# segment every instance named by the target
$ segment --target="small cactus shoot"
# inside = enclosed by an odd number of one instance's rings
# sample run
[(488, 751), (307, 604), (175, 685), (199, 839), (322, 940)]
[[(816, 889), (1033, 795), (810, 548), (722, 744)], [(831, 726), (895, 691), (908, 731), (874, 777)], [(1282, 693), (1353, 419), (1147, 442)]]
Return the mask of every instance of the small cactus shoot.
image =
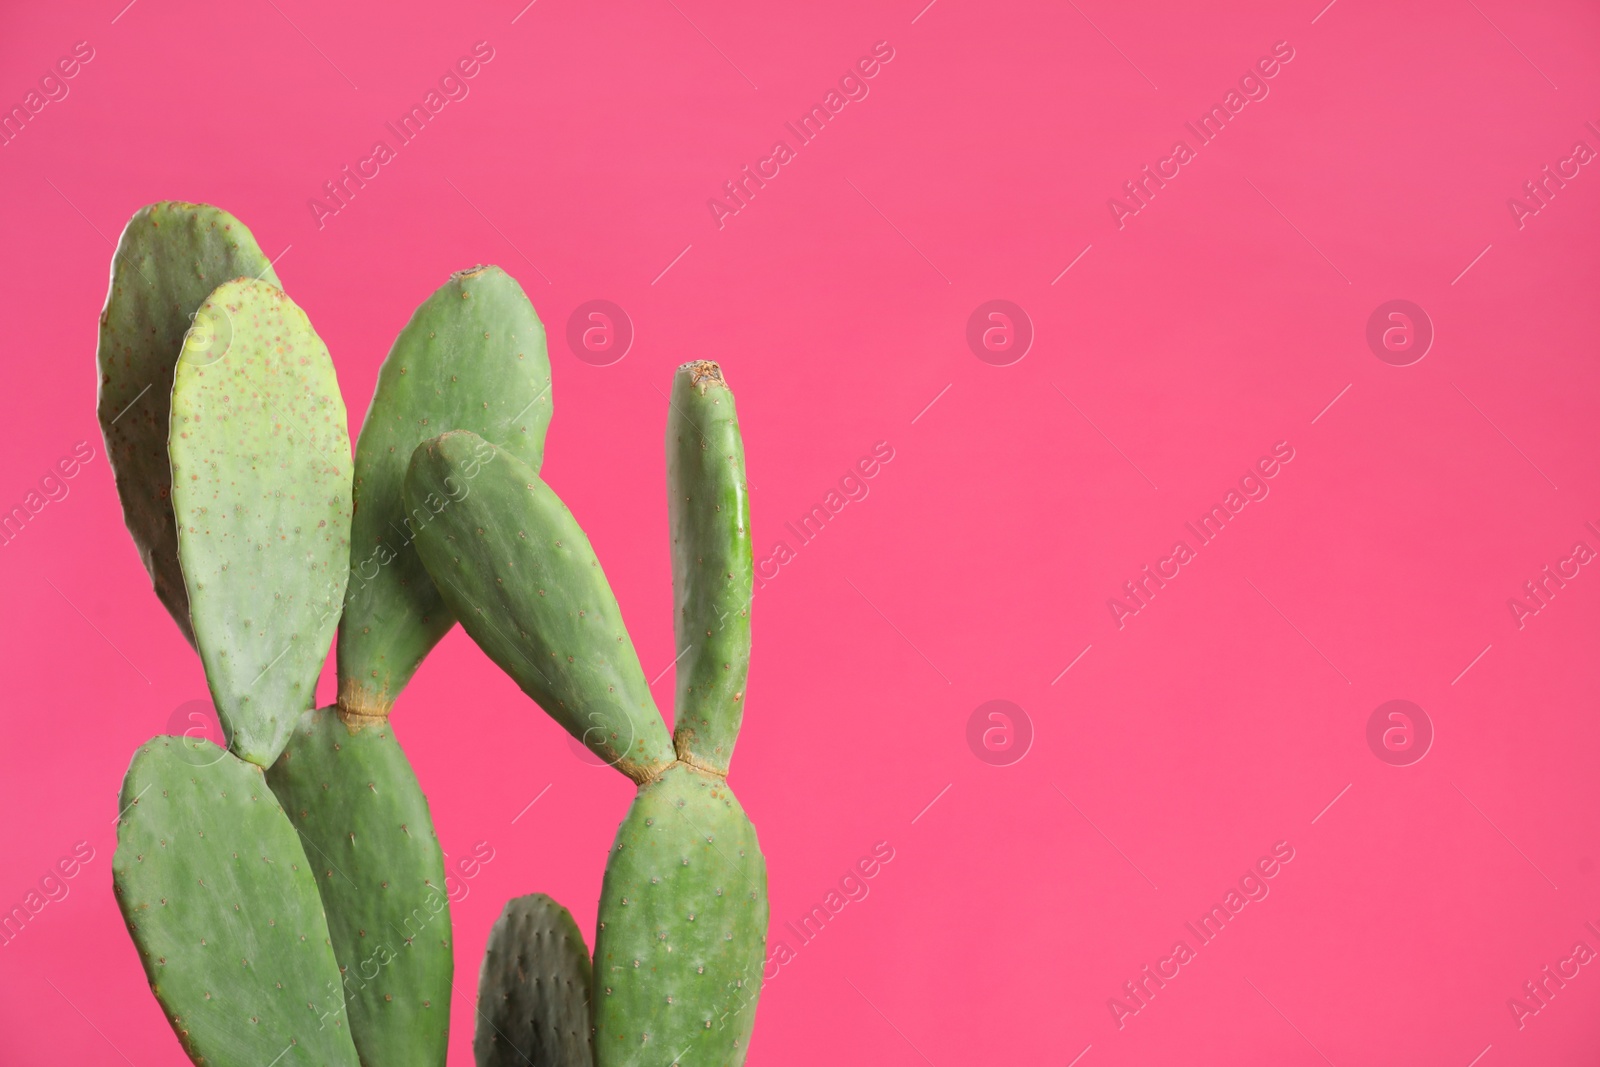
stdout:
[(582, 935), (568, 911), (546, 894), (531, 894), (509, 900), (491, 930), (481, 966), (478, 993), (479, 1022), (473, 1038), (476, 1067), (592, 1067), (591, 960)]

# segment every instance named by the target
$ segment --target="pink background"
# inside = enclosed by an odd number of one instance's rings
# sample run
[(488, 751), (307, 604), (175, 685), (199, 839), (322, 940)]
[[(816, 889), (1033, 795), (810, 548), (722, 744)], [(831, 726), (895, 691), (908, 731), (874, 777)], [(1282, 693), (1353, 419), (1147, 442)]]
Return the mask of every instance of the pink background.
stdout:
[[(164, 197), (216, 202), (247, 221), (331, 348), (356, 428), (383, 355), (412, 309), (455, 268), (495, 261), (520, 278), (550, 331), (556, 409), (545, 470), (597, 544), (651, 677), (673, 659), (661, 433), (671, 368), (689, 358), (721, 359), (739, 396), (763, 554), (879, 440), (895, 457), (758, 595), (748, 715), (732, 776), (769, 857), (774, 941), (881, 840), (895, 859), (769, 982), (759, 1012), (751, 1064), (1569, 1064), (1600, 1053), (1600, 968), (1587, 966), (1520, 1028), (1506, 1001), (1600, 926), (1595, 654), (1600, 578), (1589, 565), (1520, 630), (1506, 602), (1581, 539), (1597, 550), (1595, 284), (1600, 178), (1589, 165), (1520, 229), (1506, 201), (1600, 126), (1599, 14), (1581, 3), (1230, 3), (1203, 15), (1182, 4), (813, 3), (777, 9), (694, 0), (392, 4), (361, 13), (298, 0), (12, 5), (0, 20), (0, 103), (14, 104), (80, 39), (95, 57), (0, 155), (9, 380), (0, 506), (17, 505), (79, 440), (96, 456), (0, 555), (9, 608), (0, 655), (8, 688), (0, 763), (0, 906), (11, 908), (79, 840), (96, 849), (85, 870), (0, 953), (0, 1059), (12, 1064), (183, 1062), (145, 982), (109, 892), (117, 788), (133, 748), (206, 692), (200, 666), (154, 598), (123, 528), (93, 412), (95, 331), (113, 240), (134, 209)], [(624, 778), (576, 759), (562, 734), (456, 630), (426, 662), (395, 714), (453, 862), (482, 840), (495, 851), (455, 907), (458, 952), (452, 1063), (469, 1063), (472, 991), (486, 931), (507, 896), (549, 890), (591, 931), (606, 849), (632, 793)], [(881, 40), (895, 50), (860, 99), (720, 229), (705, 204)], [(1120, 630), (1106, 603), (1280, 440), (1295, 456), (1226, 530)], [(1119, 231), (1106, 204), (1280, 40), (1295, 50), (1269, 88)], [(1120, 1029), (1108, 1003), (1279, 840), (1295, 849), (1270, 888)], [(321, 230), (307, 202), (480, 39), (495, 59)], [(638, 339), (614, 366), (581, 363), (564, 341), (572, 309), (600, 297), (626, 309)], [(1420, 363), (1388, 366), (1365, 343), (1367, 316), (1394, 297), (1425, 308), (1437, 337)], [(1020, 363), (990, 366), (965, 344), (968, 315), (994, 297), (1021, 305), (1037, 334)], [(1437, 734), (1420, 763), (1391, 767), (1367, 747), (1367, 718), (1394, 697), (1421, 705)], [(968, 716), (991, 698), (1021, 705), (1036, 736), (1020, 762), (992, 767), (967, 747)]]

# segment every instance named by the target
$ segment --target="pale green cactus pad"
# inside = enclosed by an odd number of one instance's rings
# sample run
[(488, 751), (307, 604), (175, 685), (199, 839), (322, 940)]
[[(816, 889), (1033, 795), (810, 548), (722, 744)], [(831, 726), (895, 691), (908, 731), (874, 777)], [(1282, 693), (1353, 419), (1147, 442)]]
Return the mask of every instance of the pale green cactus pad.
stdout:
[(568, 911), (544, 893), (510, 899), (491, 930), (480, 970), (474, 1052), (477, 1067), (592, 1067), (591, 964), (585, 940)]
[(562, 726), (597, 754), (636, 781), (647, 780), (674, 760), (670, 738), (655, 706), (615, 598), (587, 538), (565, 505), (528, 465), (469, 432), (457, 430), (420, 445), (413, 456), (405, 490), (408, 509), (432, 514), (416, 535), (418, 551), (445, 598), (475, 642)]
[(259, 770), (204, 740), (158, 737), (138, 749), (123, 784), (113, 876), (116, 898), (154, 994), (188, 1055), (196, 1064), (355, 1067), (359, 1060), (346, 1023), (343, 994), (320, 895), (296, 834)]
[(657, 1067), (664, 1064), (740, 1064), (747, 1051), (763, 976), (768, 910), (766, 868), (754, 829), (724, 779), (678, 762), (656, 780), (642, 785), (618, 833), (608, 862), (601, 895), (594, 961), (596, 1048), (598, 1067)]
[(674, 742), (680, 759), (726, 774), (741, 722), (751, 646), (750, 609), (753, 592), (753, 559), (744, 451), (733, 396), (715, 362), (697, 361), (679, 367), (674, 379), (665, 434), (677, 652)]
[(193, 314), (218, 285), (242, 276), (279, 284), (271, 266), (248, 229), (228, 212), (206, 205), (167, 200), (141, 208), (124, 227), (112, 264), (110, 286), (99, 322), (97, 412), (126, 522), (157, 595), (192, 645), (194, 639), (179, 561), (171, 496), (171, 470), (167, 447), (173, 374)]
[(349, 587), (338, 643), (341, 706), (369, 714), (386, 712), (424, 657), (456, 620), (435, 588), (411, 543), (422, 517), (408, 514), (401, 493), (411, 454), (420, 442), (450, 430), (469, 429), (539, 470), (552, 409), (545, 329), (519, 284), (497, 266), (481, 266), (455, 274), (418, 307), (388, 353), (356, 447)]
[(333, 948), (340, 965), (352, 1036), (364, 1063), (401, 1067), (433, 1067), (445, 1063), (453, 969), (453, 942), (443, 860), (428, 806), (390, 724), (380, 719), (352, 733), (332, 707), (305, 712), (266, 779), (300, 836), (325, 904)]
[(169, 443), (179, 552), (197, 644), (231, 752), (264, 768), (274, 761), (296, 719), (312, 705), (314, 686), (342, 609), (348, 566), (352, 470), (345, 409), (328, 352), (305, 315), (281, 290), (264, 282), (241, 278), (218, 287), (198, 310), (175, 373)]

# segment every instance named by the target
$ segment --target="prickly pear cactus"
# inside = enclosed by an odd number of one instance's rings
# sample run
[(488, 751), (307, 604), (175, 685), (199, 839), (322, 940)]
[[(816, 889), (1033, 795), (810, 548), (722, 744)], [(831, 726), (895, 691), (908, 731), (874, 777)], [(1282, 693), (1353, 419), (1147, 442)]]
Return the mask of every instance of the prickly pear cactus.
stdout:
[(349, 588), (338, 644), (341, 706), (367, 714), (385, 713), (423, 658), (456, 621), (429, 578), (410, 541), (428, 517), (407, 512), (401, 491), (410, 456), (420, 442), (454, 429), (469, 429), (539, 470), (551, 411), (550, 372), (544, 328), (519, 284), (497, 266), (482, 266), (456, 273), (415, 311), (386, 358), (357, 443)]
[(257, 766), (239, 760), (205, 740), (158, 737), (138, 749), (124, 781), (113, 874), (116, 898), (154, 994), (187, 1053), (195, 1063), (354, 1067), (359, 1062), (346, 1022), (339, 972), (311, 865)]
[(752, 826), (725, 779), (742, 718), (744, 687), (749, 668), (752, 557), (743, 445), (731, 394), (717, 364), (699, 360), (680, 367), (674, 380), (666, 440), (678, 669), (675, 741), (679, 762), (641, 788), (616, 837), (603, 884), (595, 949), (597, 1063), (604, 1067), (671, 1062), (741, 1064), (747, 1052), (763, 975), (768, 909), (765, 863)]
[[(739, 729), (748, 664), (751, 556), (743, 452), (731, 396), (716, 365), (700, 362), (679, 368), (667, 438), (680, 671), (677, 750), (668, 754), (664, 731), (617, 607), (587, 538), (558, 497), (526, 466), (468, 433), (447, 433), (417, 447), (406, 481), (407, 508), (428, 507), (435, 517), (418, 532), (418, 550), (442, 594), (474, 640), (564, 727), (639, 783), (638, 793), (618, 832), (603, 884), (594, 954), (595, 1057), (599, 1067), (685, 1063), (742, 1064), (748, 1049), (761, 983), (768, 912), (765, 865), (753, 828), (726, 782), (726, 767)], [(473, 492), (452, 499), (448, 489), (471, 481)]]
[(200, 308), (180, 354), (174, 379), (169, 447), (180, 560), (202, 661), (231, 752), (261, 767), (272, 765), (300, 714), (308, 708), (342, 608), (346, 582), (351, 508), (351, 463), (345, 409), (328, 352), (305, 315), (279, 288), (258, 280), (239, 279), (219, 286)]
[(206, 205), (169, 201), (143, 207), (126, 224), (113, 259), (109, 291), (99, 320), (98, 369), (98, 415), (127, 525), (158, 596), (190, 643), (194, 643), (187, 598), (178, 561), (177, 535), (171, 500), (171, 472), (167, 446), (173, 373), (194, 313), (218, 285), (242, 276), (279, 284), (271, 266), (247, 228), (228, 212)]
[[(675, 381), (666, 439), (679, 676), (676, 737), (667, 735), (606, 578), (581, 527), (538, 474), (551, 407), (544, 329), (517, 283), (492, 266), (457, 273), (418, 309), (386, 359), (352, 465), (344, 409), (327, 351), (242, 224), (216, 208), (170, 202), (141, 210), (124, 232), (101, 325), (99, 412), (129, 527), (161, 599), (199, 651), (229, 745), (158, 737), (137, 752), (125, 781), (113, 878), (120, 906), (156, 996), (194, 1062), (437, 1067), (444, 1061), (454, 960), (443, 864), (426, 801), (387, 718), (397, 695), (454, 619), (560, 723), (639, 786), (607, 862), (593, 962), (566, 909), (539, 895), (514, 899), (495, 927), (480, 977), (479, 1065), (743, 1063), (759, 994), (767, 914), (765, 867), (753, 828), (725, 781), (744, 706), (752, 575), (744, 459), (732, 397), (715, 363), (685, 364)], [(315, 682), (340, 615), (339, 704), (312, 710)]]
[(478, 995), (478, 1021), (474, 1041), (476, 1067), (592, 1067), (591, 1012), (591, 961), (582, 935), (568, 911), (546, 894), (531, 894), (508, 901), (490, 933), (480, 972)]
[(424, 443), (414, 452), (405, 488), (408, 511), (433, 515), (417, 532), (417, 548), (446, 601), (481, 648), (574, 737), (636, 781), (648, 780), (673, 761), (672, 743), (655, 705), (614, 597), (585, 534), (560, 499), (526, 464), (469, 432), (456, 431)]
[(445, 1063), (454, 950), (443, 860), (426, 801), (390, 724), (380, 721), (352, 731), (333, 707), (307, 711), (266, 779), (300, 834), (327, 912), (330, 940), (340, 965), (353, 1038), (365, 1064), (425, 1066)]

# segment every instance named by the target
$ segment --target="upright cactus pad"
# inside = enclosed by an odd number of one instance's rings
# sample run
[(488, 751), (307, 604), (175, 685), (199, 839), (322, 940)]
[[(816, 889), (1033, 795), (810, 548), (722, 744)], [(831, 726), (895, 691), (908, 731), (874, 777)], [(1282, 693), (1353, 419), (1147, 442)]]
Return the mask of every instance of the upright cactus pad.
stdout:
[(474, 1052), (477, 1067), (592, 1067), (591, 1012), (591, 964), (585, 940), (568, 911), (544, 893), (510, 899), (491, 930), (480, 972)]
[(434, 516), (417, 532), (417, 549), (448, 603), (479, 646), (574, 737), (637, 782), (649, 779), (674, 760), (671, 741), (655, 706), (615, 599), (585, 534), (556, 494), (523, 462), (464, 430), (427, 441), (415, 451), (406, 483), (406, 504), (412, 514), (424, 509)]
[(259, 770), (203, 740), (158, 737), (138, 749), (124, 782), (113, 874), (116, 897), (153, 991), (188, 1055), (198, 1064), (274, 1064), (278, 1067), (354, 1067), (359, 1062), (347, 1028), (340, 978), (314, 876), (295, 833)]
[(766, 869), (754, 829), (724, 779), (679, 762), (640, 789), (616, 836), (603, 883), (595, 948), (596, 1053), (599, 1066), (682, 1064), (741, 1064), (747, 1051), (761, 985), (768, 914)]
[(328, 352), (303, 313), (281, 290), (264, 282), (240, 279), (220, 285), (198, 310), (175, 373), (169, 445), (180, 558), (197, 642), (217, 709), (234, 754), (265, 768), (274, 761), (298, 716), (312, 704), (313, 689), (343, 606), (349, 551), (351, 466), (346, 415)]
[(171, 498), (171, 472), (167, 446), (173, 371), (194, 313), (218, 285), (243, 275), (278, 285), (272, 266), (246, 227), (228, 212), (205, 205), (168, 201), (143, 207), (127, 222), (112, 262), (110, 287), (99, 322), (97, 412), (127, 524), (157, 595), (192, 645), (194, 639), (181, 572)]
[(715, 362), (697, 361), (680, 366), (674, 379), (665, 436), (674, 593), (674, 625), (678, 652), (674, 739), (678, 758), (726, 774), (741, 721), (751, 644), (750, 609), (753, 592), (753, 560), (744, 451), (732, 394)]
[(341, 706), (367, 713), (385, 713), (423, 658), (455, 622), (410, 543), (426, 517), (407, 513), (401, 492), (411, 454), (420, 442), (450, 430), (469, 429), (539, 470), (551, 411), (550, 372), (544, 327), (519, 284), (497, 266), (458, 272), (418, 307), (386, 358), (356, 448), (349, 588), (338, 644)]
[(390, 724), (380, 721), (352, 733), (332, 707), (308, 711), (301, 717), (279, 759), (267, 773), (267, 781), (300, 834), (325, 905), (334, 952), (341, 965), (351, 1032), (363, 1063), (391, 1067), (436, 1067), (445, 1061), (453, 967), (453, 941), (443, 862), (428, 806)]

